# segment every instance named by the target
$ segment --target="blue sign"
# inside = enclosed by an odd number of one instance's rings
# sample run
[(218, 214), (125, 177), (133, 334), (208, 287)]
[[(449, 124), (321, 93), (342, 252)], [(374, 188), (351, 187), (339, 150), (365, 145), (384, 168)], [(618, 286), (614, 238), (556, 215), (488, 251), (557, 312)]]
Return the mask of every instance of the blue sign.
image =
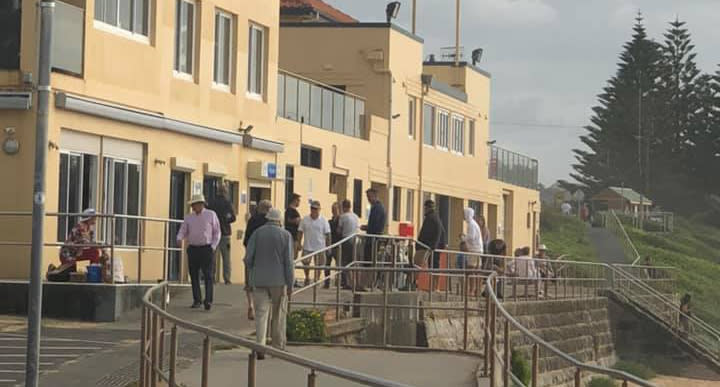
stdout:
[(268, 163), (267, 166), (267, 177), (271, 179), (275, 179), (277, 176), (277, 165), (274, 163)]

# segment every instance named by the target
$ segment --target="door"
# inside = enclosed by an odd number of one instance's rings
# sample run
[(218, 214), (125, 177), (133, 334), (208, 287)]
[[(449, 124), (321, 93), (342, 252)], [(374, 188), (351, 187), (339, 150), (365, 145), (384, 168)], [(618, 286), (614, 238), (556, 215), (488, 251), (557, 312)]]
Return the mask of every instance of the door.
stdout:
[(436, 195), (438, 214), (445, 231), (444, 239), (441, 241), (446, 245), (448, 244), (449, 238), (448, 236), (450, 228), (450, 199), (448, 196), (440, 195)]
[[(169, 215), (170, 219), (177, 219), (182, 220), (185, 214), (189, 176), (187, 173), (179, 171), (171, 171), (170, 192), (170, 202)], [(168, 255), (168, 259), (167, 274), (168, 280), (177, 281), (181, 279), (182, 256), (182, 252), (178, 251), (171, 251)], [(173, 223), (168, 226), (168, 239), (170, 247), (177, 248), (181, 247), (176, 240), (176, 236), (180, 228), (180, 224)]]

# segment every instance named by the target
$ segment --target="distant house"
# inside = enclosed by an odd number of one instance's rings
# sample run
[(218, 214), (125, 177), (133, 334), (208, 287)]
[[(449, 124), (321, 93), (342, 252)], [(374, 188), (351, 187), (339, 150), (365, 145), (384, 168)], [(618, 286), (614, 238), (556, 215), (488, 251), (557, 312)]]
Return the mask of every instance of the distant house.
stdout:
[(356, 23), (359, 22), (354, 18), (333, 7), (321, 0), (281, 0), (280, 4), (281, 12), (281, 22), (284, 23)]
[(559, 208), (562, 203), (572, 201), (572, 193), (564, 188), (557, 182), (546, 188), (541, 187), (540, 195), (542, 204), (549, 207)]
[(630, 188), (618, 187), (610, 187), (603, 190), (592, 197), (591, 201), (595, 210), (614, 210), (626, 213), (638, 213), (642, 205), (647, 212), (653, 205), (653, 201)]

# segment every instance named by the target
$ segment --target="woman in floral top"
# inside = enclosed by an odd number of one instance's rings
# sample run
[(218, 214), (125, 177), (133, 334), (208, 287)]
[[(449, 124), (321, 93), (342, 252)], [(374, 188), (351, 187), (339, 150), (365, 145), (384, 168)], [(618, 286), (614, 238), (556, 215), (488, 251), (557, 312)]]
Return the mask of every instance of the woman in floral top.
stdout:
[(84, 211), (80, 221), (73, 227), (60, 251), (60, 259), (62, 264), (74, 264), (75, 262), (88, 260), (92, 263), (100, 263), (101, 252), (98, 247), (87, 246), (95, 244), (94, 226), (96, 222), (95, 210), (89, 209)]

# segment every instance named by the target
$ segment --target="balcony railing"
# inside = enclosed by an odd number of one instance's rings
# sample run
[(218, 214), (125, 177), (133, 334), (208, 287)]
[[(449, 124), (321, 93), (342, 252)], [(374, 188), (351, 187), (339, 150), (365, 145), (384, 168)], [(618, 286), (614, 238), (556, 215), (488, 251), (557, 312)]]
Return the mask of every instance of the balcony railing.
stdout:
[(284, 118), (339, 133), (363, 139), (367, 138), (365, 121), (365, 99), (343, 91), (285, 71), (278, 71), (278, 94), (277, 115)]
[(495, 146), (490, 147), (489, 177), (492, 179), (527, 188), (534, 189), (538, 189), (538, 161), (527, 156)]

